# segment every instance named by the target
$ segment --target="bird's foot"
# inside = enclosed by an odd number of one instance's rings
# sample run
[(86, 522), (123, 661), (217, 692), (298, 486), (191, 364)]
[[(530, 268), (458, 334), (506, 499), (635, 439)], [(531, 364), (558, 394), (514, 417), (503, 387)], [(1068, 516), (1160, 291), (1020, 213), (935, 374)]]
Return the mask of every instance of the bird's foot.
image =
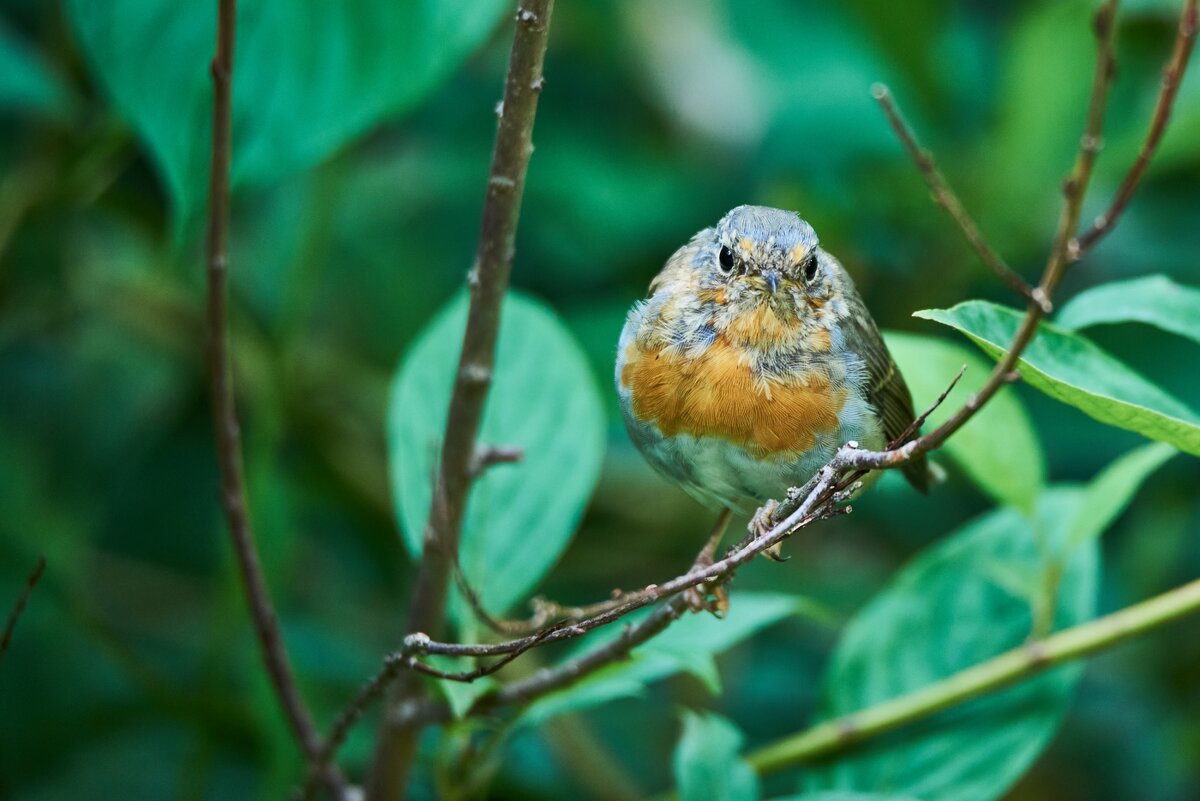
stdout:
[[(779, 503), (774, 500), (770, 500), (757, 510), (749, 523), (747, 528), (752, 537), (756, 539), (761, 537), (770, 532), (774, 524), (774, 517), (779, 508)], [(782, 554), (782, 540), (762, 551), (762, 556), (777, 562), (784, 562), (790, 558)]]
[[(719, 618), (723, 618), (729, 607), (728, 593), (723, 584), (711, 585), (707, 582), (702, 583), (687, 589), (682, 594), (691, 612), (707, 611)], [(729, 513), (726, 509), (720, 516), (706, 544), (693, 563), (691, 571), (702, 570), (714, 564), (716, 550), (729, 519)]]

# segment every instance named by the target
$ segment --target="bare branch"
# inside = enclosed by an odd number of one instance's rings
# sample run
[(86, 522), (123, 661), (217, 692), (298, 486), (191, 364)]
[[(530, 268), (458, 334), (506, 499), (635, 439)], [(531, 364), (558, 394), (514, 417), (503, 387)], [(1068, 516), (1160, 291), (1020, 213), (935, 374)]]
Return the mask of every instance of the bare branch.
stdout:
[[(1090, 180), (1101, 133), (1108, 92), (1114, 72), (1113, 41), (1117, 0), (1107, 0), (1096, 14), (1097, 56), (1087, 120), (1074, 166), (1064, 185), (1064, 202), (1057, 232), (1036, 291), (1049, 303), (1069, 263), (1067, 243), (1071, 233), (1077, 226), (1083, 198)], [(843, 449), (836, 460), (856, 469), (883, 469), (897, 467), (917, 456), (938, 448), (970, 419), (1009, 381), (1022, 353), (1034, 336), (1045, 313), (1043, 303), (1031, 301), (1013, 339), (984, 384), (972, 397), (938, 428), (897, 448), (879, 452)]]
[(930, 406), (925, 409), (901, 434), (888, 443), (887, 448), (892, 449), (902, 444), (922, 427), (932, 413), (943, 404), (947, 397), (951, 393), (967, 370), (967, 365), (963, 364), (947, 387)]
[[(207, 247), (209, 374), (222, 506), (231, 535), (245, 593), (268, 675), (295, 737), (309, 763), (323, 751), (322, 740), (298, 688), (267, 589), (248, 515), (242, 464), (242, 447), (234, 397), (232, 369), (227, 328), (227, 248), (229, 224), (229, 175), (231, 155), (231, 104), (236, 0), (219, 0), (216, 51), (211, 67), (214, 97)], [(322, 776), (336, 797), (341, 797), (344, 782), (334, 769), (328, 769)]]
[[(351, 727), (388, 684), (414, 671), (430, 674), (433, 669), (415, 659), (418, 654), (436, 654), (473, 657), (507, 657), (485, 669), (492, 673), (532, 647), (574, 638), (619, 619), (633, 611), (666, 598), (671, 600), (612, 642), (580, 658), (514, 683), (480, 699), (471, 714), (519, 702), (524, 702), (578, 680), (614, 660), (628, 654), (631, 649), (658, 634), (689, 608), (686, 600), (679, 595), (693, 586), (719, 587), (733, 577), (733, 569), (776, 544), (818, 516), (807, 514), (836, 476), (823, 469), (810, 503), (804, 503), (793, 515), (746, 544), (736, 547), (726, 558), (710, 565), (696, 564), (684, 575), (662, 585), (653, 585), (621, 596), (618, 606), (609, 601), (594, 605), (603, 609), (581, 620), (564, 619), (535, 634), (496, 644), (465, 644), (437, 642), (420, 633), (407, 635), (401, 651), (388, 657), (382, 670), (364, 688), (339, 718), (325, 759), (330, 759)], [(409, 727), (445, 721), (450, 712), (444, 703), (417, 699), (390, 712), (393, 725)], [(468, 681), (478, 677), (474, 671), (460, 674), (443, 673), (440, 678)]]
[(27, 578), (24, 586), (7, 620), (0, 643), (0, 659), (2, 659), (9, 647), (16, 624), (25, 609), (30, 596), (43, 575), (46, 565), (46, 560), (44, 555), (38, 557), (37, 563)]
[[(932, 413), (941, 406), (957, 384), (967, 369), (967, 365), (963, 364), (960, 369), (947, 387), (932, 404), (907, 426), (905, 430), (886, 445), (886, 450), (893, 450), (904, 444), (921, 428)], [(867, 474), (868, 470), (860, 469), (843, 478), (833, 486), (831, 500), (836, 505), (848, 501), (857, 487), (861, 487), (860, 479)]]
[[(516, 24), (503, 101), (497, 109), (499, 122), (485, 200), (476, 262), (468, 277), (470, 302), (455, 386), (450, 401), (438, 475), (430, 517), (426, 527), (424, 552), (408, 619), (409, 631), (437, 632), (442, 628), (447, 593), (469, 489), (475, 476), (476, 440), (485, 400), (491, 381), (502, 301), (508, 286), (521, 201), (532, 145), (531, 140), (538, 99), (544, 85), (543, 64), (554, 0), (522, 0), (516, 11)], [(378, 741), (367, 789), (369, 801), (390, 801), (404, 797), (418, 733), (414, 727), (385, 724)], [(420, 696), (423, 686), (409, 673), (397, 685), (391, 706), (400, 709)]]
[(931, 191), (934, 202), (945, 210), (959, 228), (969, 244), (983, 262), (1014, 291), (1027, 300), (1039, 303), (1047, 315), (1051, 310), (1048, 300), (1039, 294), (992, 249), (937, 167), (932, 154), (919, 144), (911, 128), (903, 118), (888, 87), (880, 82), (871, 87), (872, 95), (884, 111), (892, 128), (921, 173)]
[(1102, 142), (1103, 123), (1109, 88), (1116, 72), (1114, 49), (1117, 0), (1107, 0), (1095, 14), (1093, 26), (1097, 41), (1097, 58), (1093, 78), (1093, 85), (1089, 106), (1086, 129), (1081, 139), (1074, 170), (1063, 185), (1065, 202), (1060, 220), (1050, 261), (1060, 260), (1067, 264), (1074, 262), (1070, 242), (1077, 227), (1087, 186)]
[(1178, 30), (1172, 54), (1164, 70), (1161, 88), (1147, 134), (1139, 153), (1106, 211), (1098, 217), (1085, 232), (1071, 239), (1068, 245), (1069, 258), (1073, 261), (1079, 260), (1102, 238), (1112, 229), (1134, 194), (1160, 142), (1171, 114), (1177, 93), (1193, 49), (1197, 31), (1197, 0), (1186, 0), (1178, 24)]

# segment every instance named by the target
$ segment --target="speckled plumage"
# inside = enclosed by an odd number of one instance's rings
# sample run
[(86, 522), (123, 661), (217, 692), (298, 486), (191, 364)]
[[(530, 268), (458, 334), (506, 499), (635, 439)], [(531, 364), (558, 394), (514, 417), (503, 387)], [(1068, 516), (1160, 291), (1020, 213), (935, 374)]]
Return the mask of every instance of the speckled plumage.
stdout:
[[(627, 428), (634, 443), (654, 467), (705, 504), (748, 510), (808, 480), (845, 441), (856, 440), (865, 448), (881, 448), (914, 420), (911, 397), (851, 279), (837, 260), (820, 248), (813, 228), (793, 213), (765, 207), (743, 206), (733, 209), (715, 227), (702, 230), (672, 256), (650, 286), (650, 297), (631, 308), (619, 341), (615, 377)], [(908, 464), (904, 474), (922, 491), (929, 482), (924, 460)]]

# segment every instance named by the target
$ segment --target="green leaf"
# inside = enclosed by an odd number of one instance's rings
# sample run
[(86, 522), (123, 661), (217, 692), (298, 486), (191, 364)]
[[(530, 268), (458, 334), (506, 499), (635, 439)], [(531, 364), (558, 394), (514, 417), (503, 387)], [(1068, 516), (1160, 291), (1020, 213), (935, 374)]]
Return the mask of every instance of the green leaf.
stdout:
[(1200, 343), (1200, 289), (1179, 284), (1163, 274), (1103, 284), (1081, 292), (1062, 307), (1056, 318), (1056, 324), (1064, 329), (1075, 330), (1095, 325), (1128, 322), (1144, 323)]
[[(719, 682), (711, 667), (713, 656), (727, 650), (763, 628), (796, 614), (820, 615), (806, 599), (790, 595), (763, 593), (733, 593), (727, 617), (719, 619), (707, 614), (689, 615), (675, 622), (666, 631), (634, 650), (630, 659), (608, 666), (579, 683), (535, 701), (521, 716), (521, 724), (535, 726), (556, 715), (584, 710), (618, 698), (639, 695), (648, 684), (682, 672), (688, 672), (699, 677), (710, 690), (719, 689)], [(620, 628), (609, 626), (588, 637), (568, 653), (565, 659), (575, 658), (612, 640), (620, 634)], [(631, 624), (645, 618), (649, 610), (627, 617)]]
[[(504, 302), (493, 383), (484, 412), (479, 438), (481, 446), (516, 446), (524, 451), (521, 463), (494, 465), (473, 486), (464, 520), (459, 559), (466, 575), (488, 610), (500, 615), (537, 585), (565, 548), (594, 489), (603, 455), (605, 423), (599, 392), (582, 352), (550, 308), (528, 297), (512, 293)], [(460, 294), (429, 323), (408, 352), (393, 382), (388, 417), (389, 463), (397, 514), (409, 552), (419, 556), (430, 504), (432, 476), (435, 470), (466, 319), (467, 297)]]
[[(1029, 604), (992, 580), (989, 567), (997, 561), (1034, 571), (1044, 568), (1034, 526), (1051, 532), (1076, 510), (1083, 497), (1082, 490), (1051, 488), (1039, 500), (1035, 523), (1013, 508), (1000, 508), (970, 523), (918, 557), (849, 623), (834, 653), (824, 683), (822, 718), (838, 717), (911, 692), (1024, 643), (1033, 623)], [(1080, 665), (1061, 667), (1003, 691), (948, 710), (894, 738), (811, 770), (804, 785), (807, 790), (843, 790), (905, 793), (929, 801), (990, 801), (1003, 795), (1047, 745), (1062, 718), (1081, 671)], [(1077, 624), (1094, 615), (1099, 552), (1093, 539), (1073, 552), (1063, 571), (1054, 617), (1059, 628)]]
[[(1023, 405), (1012, 390), (1005, 388), (946, 443), (945, 450), (971, 479), (992, 498), (1030, 512), (1045, 482), (1045, 460), (1039, 441)], [(940, 425), (972, 394), (981, 388), (991, 369), (977, 354), (958, 344), (931, 337), (886, 331), (885, 340), (913, 394), (915, 405), (922, 410), (939, 396), (964, 364), (968, 369), (946, 400), (930, 417), (927, 429)]]
[[(1020, 373), (1025, 382), (1054, 398), (1079, 409), (1102, 423), (1137, 432), (1151, 439), (1167, 442), (1189, 453), (1200, 455), (1200, 417), (1185, 405), (1082, 336), (1064, 331), (1050, 324), (1041, 324), (1037, 335), (1025, 350), (1019, 362)], [(993, 358), (1000, 358), (1018, 328), (1022, 315), (1012, 309), (982, 301), (967, 301), (947, 310), (928, 310), (917, 312), (915, 316), (936, 321), (962, 331)]]
[(65, 83), (44, 61), (39, 54), (16, 33), (4, 20), (0, 18), (0, 110), (32, 110), (54, 117), (64, 117), (72, 99)]
[[(233, 181), (263, 183), (312, 165), (383, 119), (412, 107), (484, 40), (512, 4), (506, 0), (427, 0), (418, 3), (387, 0), (311, 0), (301, 10), (285, 0), (246, 0), (239, 4), (233, 90)], [(210, 138), (211, 86), (209, 67), (215, 44), (215, 9), (211, 4), (158, 0), (71, 0), (69, 13), (91, 70), (141, 136), (159, 166), (178, 213), (184, 220), (198, 206), (205, 190)]]
[[(489, 675), (471, 682), (463, 682), (442, 679), (436, 682), (456, 719), (461, 719), (472, 706), (479, 697), (497, 688), (497, 682)], [(478, 666), (468, 657), (452, 657), (440, 655), (424, 656), (436, 668), (448, 672), (465, 672)]]
[(1092, 480), (1085, 489), (1078, 513), (1072, 520), (1067, 537), (1067, 547), (1072, 548), (1088, 540), (1099, 537), (1118, 516), (1148, 477), (1177, 452), (1175, 448), (1162, 443), (1152, 443), (1136, 449), (1120, 457)]
[(683, 733), (675, 752), (673, 761), (675, 778), (681, 801), (756, 801), (759, 797), (758, 777), (750, 766), (738, 756), (744, 740), (743, 734), (731, 721), (712, 713), (698, 713), (685, 710), (683, 716)]

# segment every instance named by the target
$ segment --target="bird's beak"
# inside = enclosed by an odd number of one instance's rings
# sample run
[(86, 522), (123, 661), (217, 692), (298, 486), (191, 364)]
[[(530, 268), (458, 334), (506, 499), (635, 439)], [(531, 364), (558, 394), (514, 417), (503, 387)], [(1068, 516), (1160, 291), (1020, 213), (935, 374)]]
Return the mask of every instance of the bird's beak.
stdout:
[(778, 289), (780, 281), (780, 275), (778, 271), (772, 270), (768, 270), (763, 273), (763, 277), (770, 292), (774, 294)]

